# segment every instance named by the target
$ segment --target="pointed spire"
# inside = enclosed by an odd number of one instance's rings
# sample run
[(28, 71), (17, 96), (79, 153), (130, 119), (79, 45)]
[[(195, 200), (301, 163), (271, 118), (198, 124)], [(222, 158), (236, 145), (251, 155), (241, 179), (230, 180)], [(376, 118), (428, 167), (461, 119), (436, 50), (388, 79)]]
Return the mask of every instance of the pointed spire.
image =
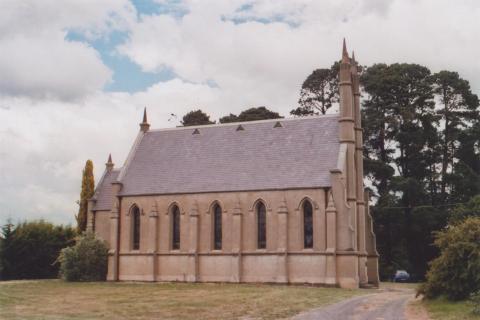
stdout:
[(114, 167), (114, 163), (112, 161), (112, 157), (110, 153), (109, 155), (106, 165), (105, 163), (107, 171), (111, 171)]
[(145, 106), (143, 116), (143, 120), (141, 124), (140, 122), (140, 130), (143, 132), (145, 132), (149, 130), (150, 125), (147, 121), (147, 113), (146, 108)]
[(346, 43), (345, 37), (343, 40), (343, 45), (342, 58), (342, 62), (344, 63), (348, 63), (350, 62), (349, 59)]
[(144, 107), (143, 122), (143, 123), (147, 123), (147, 118), (146, 107)]
[[(358, 65), (356, 60), (354, 51), (352, 51), (351, 66), (351, 70), (353, 78), (358, 77)], [(358, 79), (352, 79), (353, 85), (354, 93), (358, 91), (359, 91), (359, 86)]]

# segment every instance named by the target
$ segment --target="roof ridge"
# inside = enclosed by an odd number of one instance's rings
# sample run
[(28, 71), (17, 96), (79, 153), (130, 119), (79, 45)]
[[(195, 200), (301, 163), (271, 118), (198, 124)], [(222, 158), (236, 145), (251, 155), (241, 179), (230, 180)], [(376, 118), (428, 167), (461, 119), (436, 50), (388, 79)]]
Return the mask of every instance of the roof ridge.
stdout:
[(244, 125), (274, 122), (281, 121), (279, 122), (290, 121), (310, 120), (324, 118), (338, 117), (340, 115), (337, 113), (334, 114), (317, 115), (298, 117), (281, 118), (260, 120), (248, 121), (234, 122), (213, 124), (205, 125), (187, 126), (183, 126), (168, 128), (163, 128), (151, 129), (145, 133), (154, 132), (171, 131), (190, 130), (206, 128)]

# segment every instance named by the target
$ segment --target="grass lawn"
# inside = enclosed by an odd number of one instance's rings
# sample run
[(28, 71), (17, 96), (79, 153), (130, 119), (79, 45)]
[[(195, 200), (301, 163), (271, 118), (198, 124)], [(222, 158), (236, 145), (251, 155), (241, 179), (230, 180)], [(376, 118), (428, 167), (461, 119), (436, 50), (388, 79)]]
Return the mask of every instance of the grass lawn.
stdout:
[(277, 319), (286, 318), (305, 310), (332, 303), (357, 295), (372, 293), (368, 290), (351, 290), (302, 286), (228, 284), (149, 283), (111, 283), (107, 282), (87, 283), (68, 283), (58, 280), (43, 280), (39, 281), (14, 281), (0, 282), (0, 319), (7, 319), (164, 319)]
[(480, 316), (473, 315), (471, 311), (472, 311), (473, 307), (470, 303), (466, 301), (454, 302), (449, 301), (445, 299), (441, 298), (442, 299), (428, 300), (423, 302), (427, 309), (430, 315), (433, 320), (461, 320), (480, 319)]

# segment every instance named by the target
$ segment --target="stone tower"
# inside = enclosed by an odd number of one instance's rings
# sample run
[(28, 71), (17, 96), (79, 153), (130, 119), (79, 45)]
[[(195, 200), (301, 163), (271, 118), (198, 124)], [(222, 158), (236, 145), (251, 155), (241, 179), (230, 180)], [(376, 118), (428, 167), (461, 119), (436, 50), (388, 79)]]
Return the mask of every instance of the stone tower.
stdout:
[[(339, 91), (340, 97), (339, 106), (340, 156), (344, 159), (338, 171), (332, 169), (332, 189), (337, 201), (338, 214), (337, 255), (338, 253), (337, 266), (341, 266), (338, 271), (337, 277), (341, 283), (343, 277), (348, 281), (340, 286), (353, 287), (365, 285), (369, 282), (378, 283), (378, 269), (377, 265), (378, 255), (375, 248), (375, 237), (373, 233), (371, 217), (366, 211), (367, 201), (364, 190), (363, 149), (363, 133), (360, 108), (360, 95), (358, 65), (353, 52), (349, 58), (345, 40), (344, 40), (340, 65), (339, 80)], [(367, 275), (367, 262), (369, 255), (371, 259), (370, 263), (377, 272), (371, 272), (372, 280)], [(346, 199), (346, 205), (342, 207), (342, 199)], [(367, 242), (372, 252), (367, 253)], [(354, 278), (356, 283), (351, 283)]]

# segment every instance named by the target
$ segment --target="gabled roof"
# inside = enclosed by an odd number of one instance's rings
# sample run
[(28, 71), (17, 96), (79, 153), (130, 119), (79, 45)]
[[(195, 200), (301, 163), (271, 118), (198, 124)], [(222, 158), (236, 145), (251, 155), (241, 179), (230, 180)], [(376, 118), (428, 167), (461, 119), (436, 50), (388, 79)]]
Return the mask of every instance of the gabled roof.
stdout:
[(338, 115), (327, 115), (290, 119), (281, 119), (214, 125), (156, 130), (150, 130), (139, 136), (119, 178), (123, 186), (120, 195), (173, 194), (284, 189), (326, 187), (331, 186), (329, 170), (336, 166), (339, 149)]
[(110, 171), (106, 170), (103, 175), (96, 188), (93, 198), (96, 202), (93, 208), (94, 211), (107, 210), (112, 210), (112, 199), (113, 201), (112, 192), (112, 182), (116, 181), (120, 170), (112, 170)]

